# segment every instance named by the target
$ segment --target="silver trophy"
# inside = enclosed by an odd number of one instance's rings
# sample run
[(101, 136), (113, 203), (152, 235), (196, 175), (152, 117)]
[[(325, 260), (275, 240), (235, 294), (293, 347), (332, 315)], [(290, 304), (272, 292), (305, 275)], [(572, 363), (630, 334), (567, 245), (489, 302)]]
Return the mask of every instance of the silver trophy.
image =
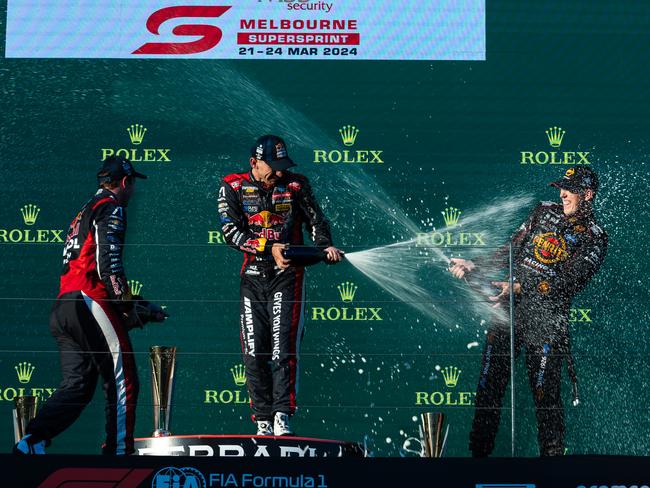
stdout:
[(150, 359), (152, 370), (152, 387), (154, 428), (153, 437), (163, 437), (171, 435), (170, 430), (170, 418), (176, 355), (176, 347), (166, 346), (154, 346), (150, 348)]
[(25, 430), (30, 421), (36, 416), (38, 405), (38, 398), (35, 396), (19, 396), (14, 398), (14, 407), (13, 411), (14, 429), (15, 443), (19, 442), (25, 434)]
[(448, 425), (443, 437), (444, 422), (445, 418), (444, 413), (432, 413), (429, 412), (421, 414), (421, 418), (420, 433), (422, 449), (422, 457), (442, 457), (444, 452), (449, 428)]

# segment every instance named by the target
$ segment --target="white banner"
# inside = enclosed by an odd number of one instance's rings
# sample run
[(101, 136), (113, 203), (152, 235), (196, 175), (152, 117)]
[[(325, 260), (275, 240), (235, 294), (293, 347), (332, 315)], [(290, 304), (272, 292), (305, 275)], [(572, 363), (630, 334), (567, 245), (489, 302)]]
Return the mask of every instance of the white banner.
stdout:
[(348, 59), (375, 60), (485, 60), (485, 0), (327, 0), (228, 0), (224, 1), (194, 0), (8, 0), (6, 54), (7, 58), (188, 58), (211, 59)]

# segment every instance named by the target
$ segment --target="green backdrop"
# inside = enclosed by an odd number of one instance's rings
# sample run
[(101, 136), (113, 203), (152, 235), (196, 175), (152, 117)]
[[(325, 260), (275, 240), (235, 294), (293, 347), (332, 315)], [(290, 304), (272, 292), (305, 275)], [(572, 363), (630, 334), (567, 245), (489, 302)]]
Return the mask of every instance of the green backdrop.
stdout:
[[(128, 278), (139, 281), (145, 298), (167, 305), (171, 319), (132, 334), (142, 384), (136, 431), (142, 437), (152, 432), (148, 347), (157, 343), (179, 347), (172, 428), (176, 434), (252, 432), (245, 388), (232, 372), (241, 362), (238, 334), (238, 274), (242, 255), (222, 244), (215, 196), (221, 176), (247, 168), (248, 148), (258, 135), (269, 132), (284, 136), (301, 172), (309, 176), (333, 227), (336, 244), (350, 252), (413, 238), (414, 225), (424, 231), (443, 224), (440, 212), (450, 205), (471, 216), (472, 211), (520, 194), (535, 200), (557, 199), (557, 191), (546, 186), (570, 165), (522, 164), (522, 152), (582, 151), (601, 176), (602, 189), (596, 201), (596, 214), (610, 237), (609, 255), (600, 273), (575, 301), (571, 329), (583, 404), (571, 408), (567, 380), (563, 391), (567, 406), (568, 453), (648, 454), (648, 244), (647, 161), (648, 154), (650, 7), (642, 2), (487, 1), (487, 62), (448, 62), (57, 60), (0, 60), (0, 254), (0, 338), (0, 435), (8, 452), (12, 444), (11, 399), (22, 391), (46, 396), (59, 383), (58, 353), (47, 327), (49, 309), (57, 292), (62, 246), (56, 238), (95, 189), (94, 175), (106, 149), (134, 151), (137, 168), (148, 175), (130, 206), (126, 267)], [(424, 411), (445, 411), (451, 426), (448, 455), (465, 457), (486, 318), (468, 311), (448, 276), (434, 269), (420, 279), (453, 317), (451, 327), (401, 302), (346, 262), (336, 267), (309, 268), (307, 316), (296, 430), (303, 435), (365, 442), (375, 455), (400, 456), (405, 438), (418, 434), (415, 416)], [(103, 432), (103, 403), (100, 391), (77, 423), (54, 442), (50, 452), (98, 452)], [(516, 455), (537, 455), (534, 412), (523, 363), (519, 360), (516, 385)], [(314, 150), (382, 150), (382, 164), (314, 163)], [(516, 208), (508, 220), (489, 230), (486, 248), (500, 245), (527, 214), (532, 203)], [(341, 308), (380, 308), (378, 320), (341, 320)], [(496, 454), (510, 454), (510, 405), (507, 401)], [(360, 129), (354, 147), (344, 148), (338, 130), (349, 123)], [(544, 131), (558, 125), (566, 131), (561, 148), (551, 148)], [(343, 302), (336, 285), (351, 281), (357, 288), (352, 302)], [(140, 144), (133, 144), (126, 129), (140, 123), (148, 130)], [(441, 373), (446, 366), (460, 369), (457, 383), (449, 386)], [(35, 223), (26, 222), (20, 210), (31, 203), (39, 208)], [(0, 23), (7, 18), (4, 2)]]

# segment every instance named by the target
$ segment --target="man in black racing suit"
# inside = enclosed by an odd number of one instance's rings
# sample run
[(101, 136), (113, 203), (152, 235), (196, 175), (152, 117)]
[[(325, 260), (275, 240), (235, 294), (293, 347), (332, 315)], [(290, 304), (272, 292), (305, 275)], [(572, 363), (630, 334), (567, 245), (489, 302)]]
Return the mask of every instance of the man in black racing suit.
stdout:
[(240, 336), (253, 417), (257, 424), (257, 435), (293, 435), (288, 419), (295, 413), (298, 376), (298, 357), (303, 331), (304, 267), (293, 266), (281, 253), (289, 245), (303, 245), (303, 223), (307, 229), (314, 244), (325, 250), (328, 262), (335, 263), (342, 259), (342, 253), (332, 245), (329, 223), (316, 200), (306, 177), (286, 170), (295, 165), (288, 156), (285, 142), (277, 136), (268, 135), (259, 138), (251, 150), (250, 172), (226, 175), (221, 184), (218, 203), (223, 235), (228, 245), (244, 252), (244, 261), (241, 271), (240, 302)]
[(50, 330), (59, 347), (62, 378), (60, 386), (39, 410), (37, 416), (26, 426), (26, 434), (14, 447), (15, 454), (45, 454), (45, 448), (51, 441), (74, 423), (94, 395), (98, 378), (102, 376), (106, 407), (106, 441), (102, 448), (104, 455), (126, 455), (134, 453), (134, 431), (136, 407), (139, 385), (129, 330), (150, 321), (162, 322), (168, 315), (160, 308), (131, 293), (125, 274), (123, 263), (123, 250), (127, 225), (126, 208), (135, 188), (135, 178), (146, 179), (145, 175), (138, 173), (127, 159), (113, 155), (104, 161), (97, 176), (100, 188), (78, 213), (69, 227), (63, 253), (63, 267), (60, 280), (60, 291), (50, 316)]
[[(527, 370), (536, 408), (539, 447), (541, 456), (562, 455), (564, 451), (564, 412), (560, 392), (562, 364), (566, 357), (571, 361), (568, 328), (568, 318), (571, 301), (587, 284), (599, 269), (607, 253), (607, 234), (595, 221), (592, 211), (592, 202), (598, 188), (597, 175), (588, 167), (569, 168), (561, 179), (550, 184), (559, 188), (562, 204), (543, 202), (538, 205), (512, 238), (514, 255), (515, 331), (515, 351), (525, 348)], [(484, 457), (492, 453), (499, 424), (503, 397), (510, 377), (510, 330), (507, 324), (496, 322), (488, 330), (476, 396), (476, 406), (469, 447), (475, 457)], [(478, 268), (508, 268), (508, 250), (507, 245), (489, 258), (472, 261), (452, 259), (450, 270), (458, 279)], [(508, 300), (509, 282), (492, 282), (501, 289), (500, 295), (489, 298), (494, 301)]]

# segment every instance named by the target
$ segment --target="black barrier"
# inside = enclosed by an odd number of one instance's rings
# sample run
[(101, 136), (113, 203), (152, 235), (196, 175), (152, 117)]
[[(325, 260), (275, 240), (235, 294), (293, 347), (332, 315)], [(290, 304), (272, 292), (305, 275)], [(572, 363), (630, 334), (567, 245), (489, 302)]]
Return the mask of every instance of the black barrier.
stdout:
[(150, 487), (155, 488), (219, 488), (223, 487), (248, 488), (312, 487), (316, 488), (371, 487), (496, 488), (642, 488), (650, 485), (650, 473), (647, 468), (647, 457), (569, 456), (550, 458), (517, 458), (467, 459), (463, 458), (425, 459), (368, 458), (359, 460), (349, 459), (261, 459), (257, 460), (225, 458), (131, 457), (74, 456), (54, 455), (26, 457), (22, 456), (0, 455), (3, 470), (0, 480), (1, 486), (52, 488), (96, 486), (122, 488)]

